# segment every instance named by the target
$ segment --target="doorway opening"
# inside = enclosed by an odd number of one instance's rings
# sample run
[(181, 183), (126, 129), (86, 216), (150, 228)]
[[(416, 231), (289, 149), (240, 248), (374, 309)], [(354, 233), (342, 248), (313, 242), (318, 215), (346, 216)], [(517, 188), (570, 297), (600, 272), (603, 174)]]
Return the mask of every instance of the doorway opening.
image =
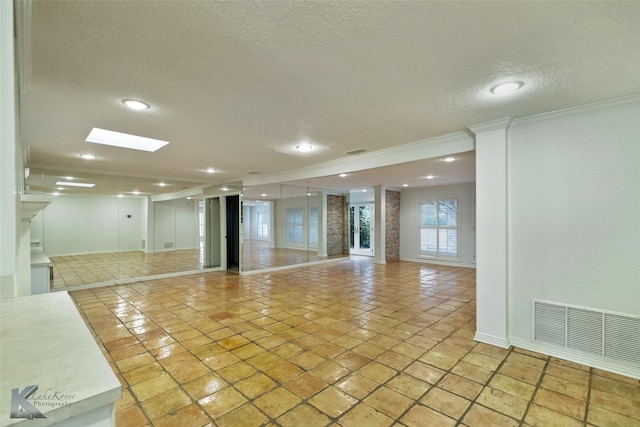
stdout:
[(239, 272), (240, 266), (240, 195), (226, 196), (226, 236), (227, 270)]
[(374, 247), (373, 240), (374, 236), (373, 223), (373, 204), (351, 204), (349, 210), (350, 238), (350, 254), (357, 255), (361, 255), (374, 256)]

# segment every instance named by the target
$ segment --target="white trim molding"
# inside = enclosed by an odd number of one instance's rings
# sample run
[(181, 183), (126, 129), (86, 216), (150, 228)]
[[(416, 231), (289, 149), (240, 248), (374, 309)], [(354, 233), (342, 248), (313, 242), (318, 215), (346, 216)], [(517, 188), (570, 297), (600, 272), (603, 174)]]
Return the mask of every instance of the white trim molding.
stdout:
[(504, 338), (487, 334), (479, 332), (476, 332), (474, 336), (474, 340), (480, 342), (496, 346), (502, 348), (507, 349), (511, 347), (512, 343), (510, 337)]
[(553, 345), (525, 339), (513, 337), (510, 341), (512, 345), (524, 349), (548, 355), (584, 365), (640, 380), (640, 366), (635, 365), (619, 361), (612, 361), (611, 359), (575, 350)]

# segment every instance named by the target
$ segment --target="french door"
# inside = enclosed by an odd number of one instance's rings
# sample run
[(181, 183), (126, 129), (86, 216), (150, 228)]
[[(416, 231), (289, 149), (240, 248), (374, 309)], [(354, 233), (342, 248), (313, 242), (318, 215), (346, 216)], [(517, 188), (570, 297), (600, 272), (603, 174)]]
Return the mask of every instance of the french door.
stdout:
[(349, 209), (350, 223), (350, 253), (356, 255), (365, 255), (374, 256), (373, 247), (374, 247), (373, 240), (374, 236), (373, 227), (374, 222), (373, 217), (373, 204), (352, 204)]

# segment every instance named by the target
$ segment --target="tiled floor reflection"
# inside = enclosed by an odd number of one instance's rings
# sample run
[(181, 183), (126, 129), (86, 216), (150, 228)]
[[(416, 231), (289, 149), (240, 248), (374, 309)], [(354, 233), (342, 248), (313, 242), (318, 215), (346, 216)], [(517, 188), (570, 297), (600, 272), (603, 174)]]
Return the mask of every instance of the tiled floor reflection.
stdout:
[(253, 240), (243, 240), (243, 271), (250, 271), (276, 267), (301, 264), (304, 263), (313, 262), (343, 257), (347, 257), (349, 254), (344, 254), (329, 256), (319, 256), (317, 249), (313, 250), (292, 249), (284, 248), (271, 248), (269, 241)]
[(141, 251), (115, 252), (65, 256), (51, 256), (50, 259), (53, 265), (53, 279), (50, 284), (53, 289), (88, 284), (98, 283), (130, 278), (150, 276), (181, 271), (186, 271), (202, 269), (204, 264), (204, 256), (203, 249), (192, 249), (150, 253), (145, 253)]
[(242, 276), (223, 273), (211, 273), (72, 292), (75, 301), (123, 386), (123, 397), (117, 404), (117, 426), (303, 426), (493, 426), (640, 426), (640, 381), (516, 348), (507, 350), (472, 341), (475, 318), (475, 270), (404, 262), (374, 265), (368, 257), (347, 260), (273, 273)]
[[(176, 272), (204, 269), (204, 248), (189, 250), (180, 250), (151, 253), (140, 251), (116, 252), (50, 257), (53, 267), (53, 278), (50, 288), (55, 289), (81, 285), (99, 283), (131, 278), (145, 277)], [(349, 256), (345, 254), (327, 257), (319, 257), (317, 250), (311, 251), (282, 248), (269, 248), (269, 242), (255, 240), (244, 240), (243, 245), (243, 271), (249, 271), (311, 262)]]

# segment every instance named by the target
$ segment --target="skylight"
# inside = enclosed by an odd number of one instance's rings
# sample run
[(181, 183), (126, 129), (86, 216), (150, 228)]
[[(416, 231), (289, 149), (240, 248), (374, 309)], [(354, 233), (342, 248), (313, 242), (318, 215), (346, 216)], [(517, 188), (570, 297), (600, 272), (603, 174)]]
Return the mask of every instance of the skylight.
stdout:
[(170, 143), (166, 141), (154, 139), (113, 131), (97, 128), (93, 128), (85, 140), (88, 142), (124, 148), (146, 151), (150, 152), (154, 152)]

